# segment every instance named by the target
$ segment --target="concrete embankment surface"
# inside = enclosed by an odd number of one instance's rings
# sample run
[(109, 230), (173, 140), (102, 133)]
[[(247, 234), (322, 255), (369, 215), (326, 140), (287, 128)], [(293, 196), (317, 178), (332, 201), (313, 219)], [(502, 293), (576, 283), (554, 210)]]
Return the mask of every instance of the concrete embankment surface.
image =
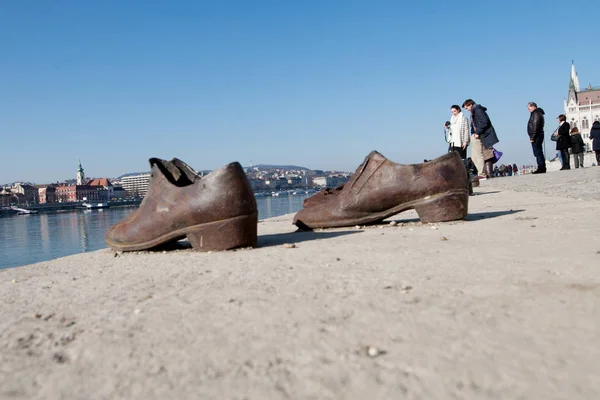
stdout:
[(422, 225), (414, 212), (402, 213), (380, 226), (296, 233), (290, 215), (259, 222), (259, 249), (203, 254), (186, 250), (118, 254), (107, 249), (0, 272), (0, 399), (140, 399), (190, 398), (441, 399), (599, 399), (600, 393), (600, 167), (534, 176), (505, 177), (483, 182), (471, 198), (466, 221)]

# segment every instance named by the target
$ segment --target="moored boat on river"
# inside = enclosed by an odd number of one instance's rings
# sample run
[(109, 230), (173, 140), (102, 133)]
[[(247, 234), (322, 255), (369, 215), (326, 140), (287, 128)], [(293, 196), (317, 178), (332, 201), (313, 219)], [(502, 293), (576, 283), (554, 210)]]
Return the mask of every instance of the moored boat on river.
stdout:
[(100, 202), (96, 203), (82, 203), (82, 206), (89, 210), (96, 209), (101, 209), (108, 208), (111, 206), (107, 203), (103, 203)]
[(10, 209), (15, 212), (18, 214), (16, 215), (23, 215), (38, 214), (38, 211), (34, 210), (30, 210), (21, 208), (15, 206), (11, 206)]

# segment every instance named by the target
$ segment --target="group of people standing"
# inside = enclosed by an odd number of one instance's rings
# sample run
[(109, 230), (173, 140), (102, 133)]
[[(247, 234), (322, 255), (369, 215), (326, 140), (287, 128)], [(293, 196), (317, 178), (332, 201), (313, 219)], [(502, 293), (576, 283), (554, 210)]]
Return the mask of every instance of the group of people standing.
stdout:
[[(467, 161), (467, 148), (471, 143), (471, 160), (478, 172), (477, 179), (494, 178), (494, 163), (498, 160), (493, 146), (500, 141), (487, 113), (487, 108), (475, 103), (472, 99), (466, 99), (461, 107), (470, 112), (471, 116), (470, 121), (465, 116), (458, 105), (451, 105), (451, 119), (445, 123), (446, 139), (449, 144), (449, 151), (457, 151), (463, 160)], [(571, 128), (563, 113), (557, 117), (559, 126), (555, 132), (556, 149), (560, 152), (561, 159), (563, 164), (561, 170), (570, 170), (570, 150), (574, 157), (575, 168), (583, 167), (584, 151), (584, 142), (577, 127)], [(543, 109), (538, 107), (535, 102), (528, 102), (528, 108), (530, 116), (527, 126), (527, 131), (538, 168), (532, 174), (546, 173), (546, 162), (543, 149), (544, 137), (545, 114)], [(595, 153), (597, 163), (600, 167), (600, 121), (595, 121), (590, 131), (590, 137), (593, 141), (592, 148)]]
[[(557, 118), (560, 125), (553, 134), (552, 140), (556, 141), (556, 149), (559, 153), (562, 164), (561, 170), (570, 170), (570, 151), (573, 155), (575, 168), (583, 167), (584, 153), (584, 143), (580, 133), (577, 127), (571, 128), (564, 114), (560, 114)], [(530, 102), (527, 107), (530, 112), (530, 118), (528, 122), (528, 133), (532, 147), (533, 153), (536, 158), (537, 168), (533, 173), (537, 174), (546, 172), (546, 167), (544, 154), (542, 149), (544, 138), (544, 111), (534, 102)], [(592, 147), (595, 153), (597, 163), (600, 165), (600, 122), (595, 120), (590, 131), (590, 136), (593, 140)]]
[(570, 148), (574, 159), (575, 168), (583, 167), (584, 151), (584, 143), (577, 127), (570, 129), (570, 124), (566, 120), (566, 116), (562, 114), (557, 117), (559, 123), (559, 127), (556, 132), (556, 150), (559, 152), (562, 165), (561, 170), (566, 170), (570, 169)]
[(468, 99), (463, 102), (462, 107), (471, 113), (471, 117), (470, 122), (462, 112), (460, 106), (456, 105), (451, 105), (451, 119), (445, 125), (449, 147), (449, 151), (454, 151), (458, 152), (463, 160), (467, 160), (467, 148), (471, 143), (471, 158), (478, 172), (477, 178), (482, 179), (490, 178), (494, 177), (494, 164), (497, 160), (494, 151), (494, 145), (499, 142), (498, 137), (487, 113), (487, 108), (475, 103), (472, 99)]
[(518, 168), (516, 164), (511, 165), (511, 164), (506, 165), (502, 164), (500, 166), (496, 165), (494, 168), (494, 176), (497, 177), (512, 176), (516, 176), (518, 173)]

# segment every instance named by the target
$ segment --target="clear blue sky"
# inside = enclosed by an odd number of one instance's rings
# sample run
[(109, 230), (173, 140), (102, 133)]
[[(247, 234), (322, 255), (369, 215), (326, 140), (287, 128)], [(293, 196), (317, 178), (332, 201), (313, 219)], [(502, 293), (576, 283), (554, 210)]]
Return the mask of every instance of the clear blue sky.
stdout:
[(148, 157), (180, 158), (196, 169), (212, 169), (236, 160), (243, 163), (295, 164), (317, 169), (354, 170), (370, 150), (377, 150), (396, 162), (413, 163), (445, 153), (442, 124), (450, 117), (449, 107), (470, 98), (486, 107), (500, 137), (499, 147), (509, 162), (534, 163), (526, 131), (528, 101), (536, 101), (547, 113), (546, 131), (553, 129), (567, 93), (571, 60), (575, 61), (581, 85), (600, 85), (599, 1), (404, 2), (400, 1), (241, 1), (226, 0), (216, 1), (8, 1), (0, 1), (0, 184), (20, 180), (41, 183), (74, 178), (79, 157), (88, 176), (113, 177), (124, 173), (148, 170)]

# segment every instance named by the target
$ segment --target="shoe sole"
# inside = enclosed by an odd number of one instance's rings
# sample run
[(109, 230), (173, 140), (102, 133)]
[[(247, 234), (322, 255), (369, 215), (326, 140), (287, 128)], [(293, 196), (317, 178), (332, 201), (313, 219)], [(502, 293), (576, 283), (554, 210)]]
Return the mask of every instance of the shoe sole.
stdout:
[(321, 228), (329, 228), (342, 227), (367, 224), (379, 222), (396, 214), (412, 209), (416, 211), (422, 223), (428, 223), (441, 222), (464, 219), (468, 212), (468, 202), (469, 194), (467, 189), (460, 189), (434, 195), (402, 204), (382, 212), (372, 214), (366, 217), (324, 222), (306, 224), (300, 220), (295, 221), (296, 225), (301, 228), (306, 227), (310, 229)]
[(245, 215), (188, 227), (177, 230), (143, 243), (129, 244), (130, 245), (119, 244), (106, 239), (108, 246), (115, 250), (122, 251), (138, 251), (151, 249), (160, 245), (182, 239), (187, 237), (194, 250), (203, 252), (210, 251), (220, 251), (244, 247), (257, 247), (257, 231), (258, 215), (255, 213), (249, 215)]

